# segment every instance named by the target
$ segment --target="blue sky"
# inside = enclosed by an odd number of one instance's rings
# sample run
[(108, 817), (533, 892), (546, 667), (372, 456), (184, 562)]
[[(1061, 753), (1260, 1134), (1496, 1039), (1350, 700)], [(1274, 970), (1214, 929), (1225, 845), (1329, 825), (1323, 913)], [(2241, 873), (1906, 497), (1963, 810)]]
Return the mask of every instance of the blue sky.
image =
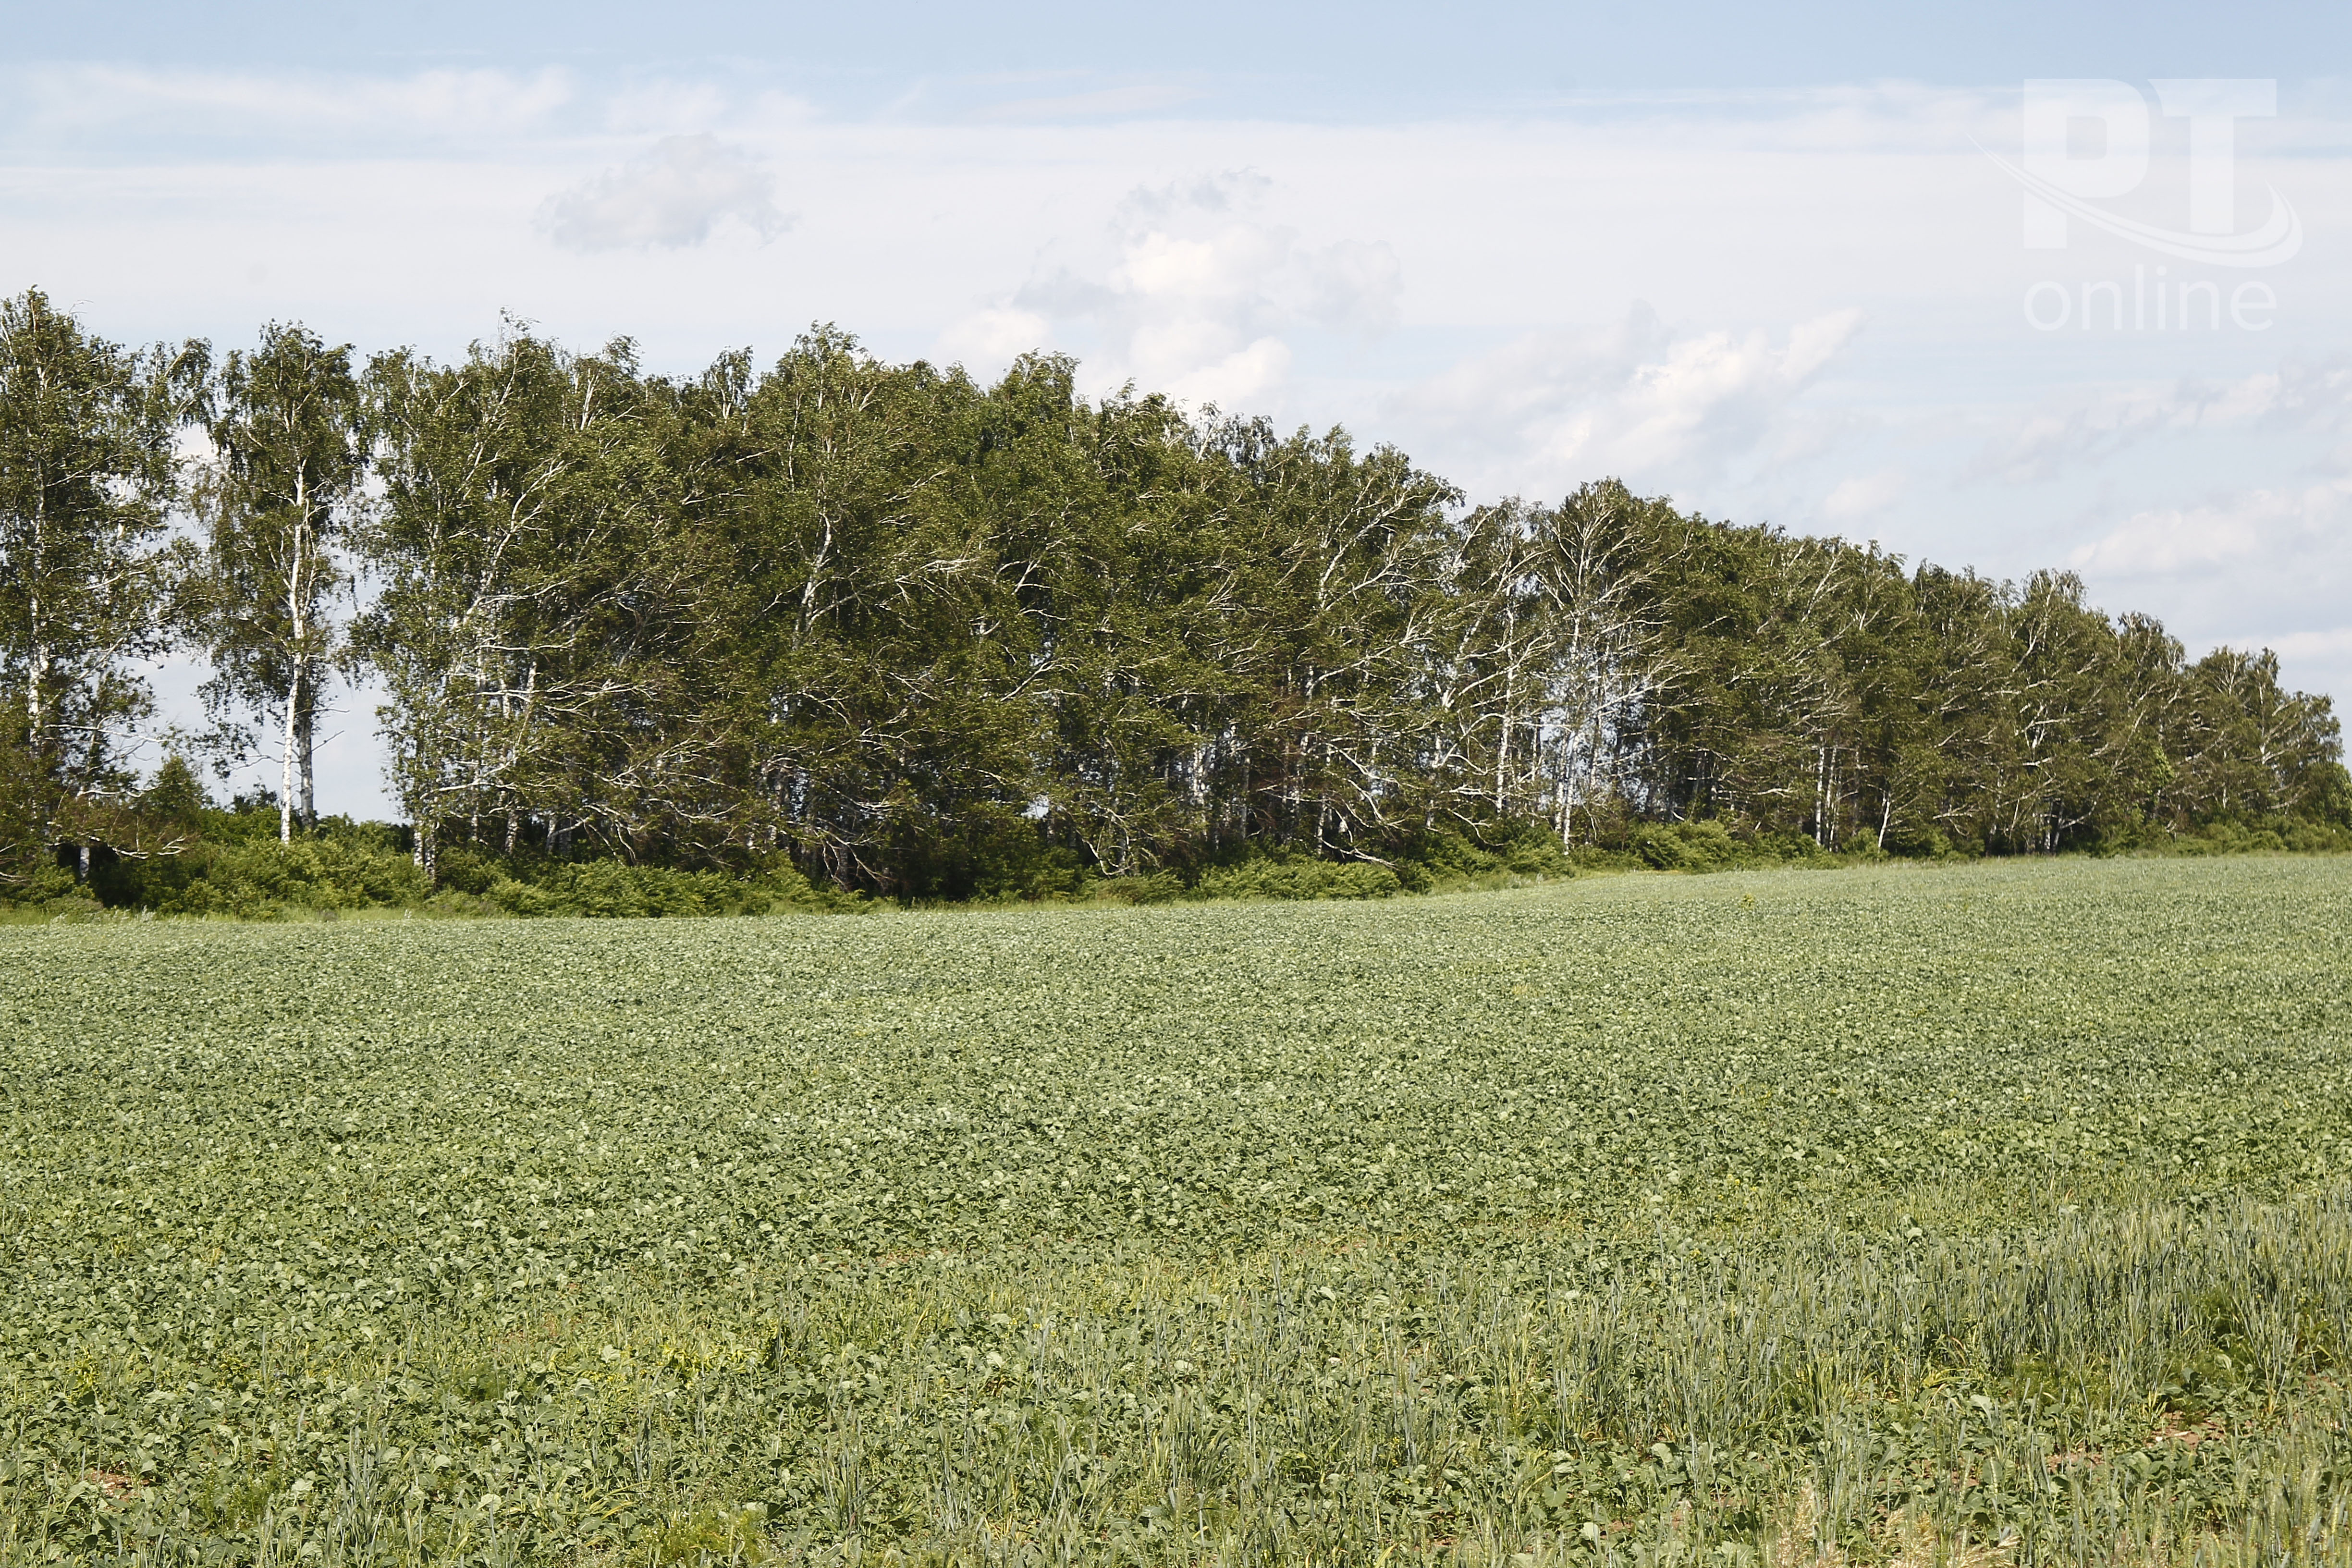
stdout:
[(729, 70), (782, 83), (838, 112), (872, 111), (897, 101), (915, 79), (965, 83), (1055, 71), (1119, 81), (1182, 81), (1201, 90), (1202, 112), (1346, 113), (1391, 119), (1541, 100), (1565, 90), (1805, 88), (1885, 79), (1978, 87), (2032, 77), (2310, 76), (2340, 73), (2352, 26), (2342, 9), (2305, 4), (1957, 5), (1517, 4), (1461, 0), (1450, 5), (1237, 3), (997, 5), (483, 4), (427, 0), (364, 5), (216, 3), (204, 5), (99, 3), (11, 6), (7, 35), (19, 60), (108, 59), (213, 69), (291, 68), (392, 74), (436, 66), (566, 66), (590, 72)]
[[(1877, 539), (1907, 555), (2006, 574), (2071, 565), (2106, 606), (2156, 611), (2197, 651), (2220, 641), (2276, 646), (2298, 684), (2352, 698), (2352, 7), (1527, 5), (464, 5), (9, 6), (0, 79), (0, 288), (42, 285), (110, 337), (245, 339), (267, 317), (295, 317), (356, 345), (457, 353), (511, 311), (575, 342), (633, 334), (656, 369), (687, 370), (739, 343), (770, 355), (814, 321), (836, 321), (889, 356), (958, 359), (983, 375), (1031, 346), (1077, 353), (1095, 388), (1127, 382), (1397, 443), (1478, 497), (1551, 493), (1609, 472), (1717, 516)], [(2088, 191), (2055, 246), (2032, 246), (2027, 81), (2073, 78), (2054, 176)], [(384, 812), (366, 692), (352, 693), (323, 778), (328, 808)], [(2181, 81), (2274, 84), (2211, 141)], [(2294, 227), (2255, 268), (2223, 254), (2268, 218)], [(2220, 170), (2221, 224), (2190, 215)], [(167, 702), (184, 706), (191, 671), (159, 671)]]

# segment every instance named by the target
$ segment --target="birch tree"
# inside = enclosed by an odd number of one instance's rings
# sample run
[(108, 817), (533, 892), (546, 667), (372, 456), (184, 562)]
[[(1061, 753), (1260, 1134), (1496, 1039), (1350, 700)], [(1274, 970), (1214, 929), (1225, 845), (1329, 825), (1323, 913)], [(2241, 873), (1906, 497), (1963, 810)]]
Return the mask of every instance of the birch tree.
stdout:
[(365, 465), (364, 405), (348, 345), (331, 347), (300, 326), (273, 323), (264, 328), (258, 348), (229, 354), (205, 412), (215, 458), (197, 493), (207, 536), (201, 632), (215, 668), (203, 692), (209, 709), (226, 721), (236, 754), (249, 754), (271, 730), (278, 752), (280, 840), (317, 823), (315, 757), (328, 681), (342, 635), (331, 614), (333, 595), (349, 580), (342, 550)]
[(647, 595), (650, 458), (643, 445), (644, 393), (628, 343), (614, 343), (601, 356), (574, 355), (521, 331), (444, 366), (406, 352), (379, 356), (369, 372), (384, 494), (361, 537), (362, 554), (379, 588), (355, 641), (384, 679), (391, 699), (379, 711), (396, 792), (415, 827), (418, 859), (428, 870), (451, 827), (510, 852), (527, 830), (558, 845), (583, 831), (634, 858), (665, 825), (647, 805), (679, 765), (664, 743), (681, 697), (658, 691), (659, 663), (646, 646), (663, 632), (662, 605)]
[(152, 705), (136, 662), (164, 647), (168, 556), (162, 547), (168, 506), (175, 493), (173, 372), (186, 358), (133, 352), (87, 332), (37, 289), (0, 302), (0, 750), (5, 752), (6, 832), (18, 861), (70, 834), (75, 811), (125, 793), (133, 780), (125, 764), (133, 725)]

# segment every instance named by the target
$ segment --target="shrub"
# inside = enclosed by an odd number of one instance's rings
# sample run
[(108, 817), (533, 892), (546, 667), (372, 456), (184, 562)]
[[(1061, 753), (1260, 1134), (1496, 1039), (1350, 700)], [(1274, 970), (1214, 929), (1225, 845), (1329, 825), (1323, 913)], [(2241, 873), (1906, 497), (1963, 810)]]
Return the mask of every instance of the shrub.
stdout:
[(1649, 825), (1634, 829), (1631, 847), (1643, 862), (1655, 869), (1704, 872), (1727, 868), (1742, 859), (1742, 848), (1720, 822), (1710, 820), (1664, 825)]
[(1485, 879), (1537, 876), (1565, 878), (1575, 875), (1575, 868), (1558, 836), (1545, 823), (1531, 820), (1480, 825), (1476, 837), (1451, 827), (1431, 829), (1409, 842), (1395, 863), (1402, 886), (1412, 891), (1428, 891), (1446, 882), (1475, 882)]
[(1092, 883), (1090, 890), (1094, 897), (1106, 901), (1136, 905), (1162, 903), (1182, 897), (1187, 890), (1181, 877), (1173, 870), (1160, 871), (1102, 879)]
[(463, 882), (444, 876), (453, 891), (477, 900), (485, 909), (518, 916), (677, 917), (758, 914), (782, 910), (842, 910), (861, 907), (863, 900), (815, 887), (790, 863), (779, 861), (740, 877), (713, 870), (689, 871), (604, 860), (573, 863), (522, 859), (502, 864), (470, 856), (461, 861)]
[(1403, 887), (1396, 872), (1387, 866), (1362, 862), (1338, 863), (1307, 858), (1257, 858), (1206, 869), (1193, 885), (1191, 895), (1198, 899), (1356, 900), (1392, 897)]
[(354, 838), (320, 836), (282, 844), (275, 840), (224, 844), (202, 841), (183, 854), (121, 864), (107, 890), (110, 903), (139, 905), (165, 914), (197, 914), (267, 918), (292, 911), (408, 906), (421, 903), (431, 889), (411, 857)]
[(48, 917), (88, 914), (102, 907), (77, 879), (73, 872), (53, 862), (37, 862), (8, 880), (0, 881), (0, 908)]

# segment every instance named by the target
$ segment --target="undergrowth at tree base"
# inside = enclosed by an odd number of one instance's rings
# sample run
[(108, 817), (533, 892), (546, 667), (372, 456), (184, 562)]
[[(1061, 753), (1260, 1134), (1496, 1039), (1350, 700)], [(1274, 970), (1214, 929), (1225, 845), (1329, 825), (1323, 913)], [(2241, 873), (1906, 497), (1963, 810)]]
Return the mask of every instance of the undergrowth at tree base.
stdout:
[[(404, 826), (331, 817), (279, 843), (275, 807), (255, 799), (192, 814), (185, 845), (142, 858), (100, 851), (89, 878), (59, 860), (0, 881), (0, 921), (144, 918), (300, 920), (386, 911), (428, 917), (694, 917), (856, 911), (891, 902), (927, 908), (1103, 903), (1135, 905), (1229, 900), (1360, 900), (1537, 885), (1585, 874), (1638, 871), (1699, 873), (1783, 868), (1834, 869), (1894, 861), (1956, 863), (1982, 858), (1981, 847), (1957, 847), (1940, 837), (1885, 848), (1867, 832), (1831, 847), (1799, 834), (1735, 832), (1718, 820), (1621, 826), (1601, 842), (1566, 846), (1547, 829), (1519, 824), (1486, 844), (1455, 831), (1426, 832), (1391, 858), (1330, 859), (1254, 847), (1188, 866), (1108, 875), (1066, 853), (1039, 849), (977, 868), (971, 899), (876, 898), (814, 881), (782, 855), (739, 857), (732, 866), (686, 867), (551, 857), (525, 846), (514, 854), (461, 842), (443, 847), (432, 877), (418, 865)], [(2121, 836), (2089, 855), (2169, 856), (2352, 852), (2352, 829), (2284, 818), (2253, 823), (2217, 821), (2189, 833)]]

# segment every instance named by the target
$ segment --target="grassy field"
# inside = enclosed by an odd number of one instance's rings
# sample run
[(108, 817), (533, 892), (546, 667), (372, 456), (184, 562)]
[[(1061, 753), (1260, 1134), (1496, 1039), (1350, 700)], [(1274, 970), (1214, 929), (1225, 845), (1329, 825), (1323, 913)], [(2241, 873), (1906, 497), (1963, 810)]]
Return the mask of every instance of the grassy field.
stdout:
[(2272, 858), (1595, 879), (1547, 889), (1361, 905), (1244, 905), (651, 921), (143, 924), (0, 930), (0, 1558), (12, 1561), (1280, 1563), (2347, 1562), (2352, 1545), (2352, 862)]

